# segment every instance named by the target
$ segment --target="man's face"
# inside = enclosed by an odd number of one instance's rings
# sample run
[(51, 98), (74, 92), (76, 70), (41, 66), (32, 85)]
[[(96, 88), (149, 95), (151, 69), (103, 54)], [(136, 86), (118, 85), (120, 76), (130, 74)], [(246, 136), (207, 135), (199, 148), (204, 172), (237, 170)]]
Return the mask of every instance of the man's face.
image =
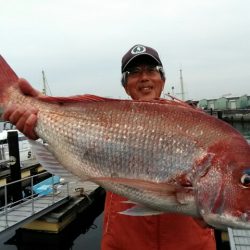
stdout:
[(127, 93), (132, 99), (137, 100), (143, 100), (147, 101), (159, 98), (164, 87), (164, 81), (163, 81), (159, 72), (156, 68), (156, 67), (151, 65), (145, 64), (138, 64), (128, 70), (127, 81), (125, 85), (125, 89)]

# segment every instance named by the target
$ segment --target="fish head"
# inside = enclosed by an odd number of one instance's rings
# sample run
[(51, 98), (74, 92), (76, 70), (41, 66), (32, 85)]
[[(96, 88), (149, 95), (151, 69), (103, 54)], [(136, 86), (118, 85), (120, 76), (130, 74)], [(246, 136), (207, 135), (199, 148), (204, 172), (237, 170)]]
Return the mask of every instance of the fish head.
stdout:
[(197, 179), (196, 198), (197, 204), (201, 217), (210, 225), (219, 229), (225, 230), (229, 227), (241, 229), (250, 229), (250, 146), (244, 138), (237, 134), (235, 136), (230, 138), (226, 141), (221, 141), (208, 149), (209, 160), (205, 162), (207, 165), (205, 171), (201, 172)]
[[(241, 229), (250, 229), (250, 160), (247, 164), (245, 161), (239, 162), (232, 161), (226, 166), (217, 165), (213, 167), (202, 177), (201, 177), (198, 185), (199, 187), (197, 193), (197, 202), (201, 216), (202, 216), (206, 223), (218, 229), (225, 230), (229, 227)], [(250, 157), (249, 153), (248, 159)]]

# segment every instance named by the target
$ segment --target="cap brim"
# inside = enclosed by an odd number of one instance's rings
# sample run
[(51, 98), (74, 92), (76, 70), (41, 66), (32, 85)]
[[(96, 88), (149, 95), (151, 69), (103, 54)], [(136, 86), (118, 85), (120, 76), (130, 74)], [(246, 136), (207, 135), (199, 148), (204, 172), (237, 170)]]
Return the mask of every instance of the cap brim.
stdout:
[(153, 59), (154, 59), (154, 60), (158, 65), (162, 65), (161, 61), (160, 61), (155, 57), (148, 53), (141, 53), (139, 54), (134, 55), (127, 63), (126, 63), (122, 69), (122, 72), (124, 72), (126, 68), (127, 68), (129, 64), (133, 62), (136, 58), (143, 56), (147, 56)]

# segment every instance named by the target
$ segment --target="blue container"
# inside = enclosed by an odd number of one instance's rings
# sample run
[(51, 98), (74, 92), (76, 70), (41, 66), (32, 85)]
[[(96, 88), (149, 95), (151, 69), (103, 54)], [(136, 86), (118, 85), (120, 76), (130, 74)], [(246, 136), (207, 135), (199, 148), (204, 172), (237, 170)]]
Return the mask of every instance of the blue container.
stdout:
[(52, 190), (53, 185), (61, 183), (60, 182), (60, 177), (58, 176), (53, 176), (51, 177), (46, 179), (33, 186), (33, 191), (35, 194), (42, 195), (47, 195), (51, 193), (52, 193), (53, 189)]

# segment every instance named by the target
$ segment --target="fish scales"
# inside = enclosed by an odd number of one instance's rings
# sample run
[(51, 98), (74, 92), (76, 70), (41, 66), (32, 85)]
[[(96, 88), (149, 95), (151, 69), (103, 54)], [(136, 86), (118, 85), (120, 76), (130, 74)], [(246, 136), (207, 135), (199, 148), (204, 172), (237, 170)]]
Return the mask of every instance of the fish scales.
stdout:
[[(91, 172), (93, 167), (98, 174), (109, 176), (115, 172), (118, 176), (129, 176), (138, 178), (141, 176), (150, 180), (161, 178), (159, 181), (165, 180), (169, 175), (169, 171), (173, 171), (172, 166), (176, 165), (176, 169), (185, 167), (189, 157), (193, 155), (190, 147), (192, 142), (190, 140), (176, 146), (177, 142), (177, 138), (173, 139), (173, 130), (169, 129), (156, 129), (156, 124), (159, 124), (159, 120), (154, 121), (149, 125), (146, 118), (150, 112), (148, 104), (142, 105), (142, 108), (139, 119), (133, 114), (136, 112), (132, 107), (130, 112), (123, 113), (123, 109), (128, 109), (126, 100), (124, 103), (120, 102), (113, 104), (117, 107), (121, 106), (119, 111), (124, 115), (118, 115), (114, 112), (110, 113), (110, 104), (91, 104), (96, 107), (90, 108), (87, 113), (80, 106), (79, 113), (73, 118), (72, 116), (72, 107), (68, 113), (64, 109), (61, 115), (53, 113), (60, 113), (60, 110), (46, 113), (40, 111), (38, 120), (37, 133), (45, 139), (52, 147), (61, 148), (58, 156), (67, 152), (69, 147), (68, 145), (72, 145), (73, 140), (75, 144), (70, 153), (75, 154), (80, 147), (82, 152), (78, 152), (76, 159), (78, 159), (76, 166), (83, 164), (89, 165)], [(179, 157), (181, 150), (184, 154), (183, 159)], [(75, 160), (68, 156), (70, 163)], [(152, 132), (144, 134), (146, 130)], [(193, 163), (193, 156), (189, 162)], [(85, 122), (86, 116), (89, 124)], [(171, 162), (168, 168), (165, 166)], [(155, 177), (154, 172), (159, 176)], [(166, 137), (167, 140), (161, 139)], [(56, 129), (55, 124), (58, 124)], [(76, 131), (75, 126), (78, 126)], [(170, 162), (168, 156), (170, 155)]]

